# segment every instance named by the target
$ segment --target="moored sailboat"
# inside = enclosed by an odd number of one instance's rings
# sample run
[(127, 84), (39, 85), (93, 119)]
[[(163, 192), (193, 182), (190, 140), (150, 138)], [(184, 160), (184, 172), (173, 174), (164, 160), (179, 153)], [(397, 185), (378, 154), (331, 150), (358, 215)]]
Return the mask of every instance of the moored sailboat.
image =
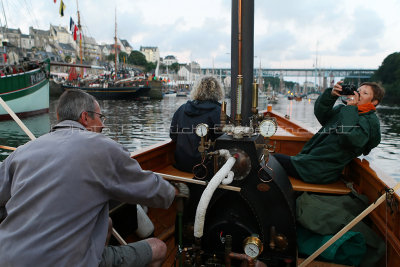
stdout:
[[(35, 62), (27, 62), (20, 65), (10, 66), (4, 66), (0, 78), (0, 96), (17, 115), (21, 117), (25, 117), (48, 112), (49, 108), (49, 78), (50, 68), (49, 61), (39, 63)], [(5, 120), (11, 118), (5, 110), (0, 106), (0, 120)]]
[[(35, 61), (31, 61), (25, 58), (18, 60), (12, 56), (14, 63), (7, 60), (10, 55), (14, 55), (16, 47), (20, 47), (20, 43), (16, 44), (15, 42), (10, 44), (7, 37), (8, 33), (6, 14), (4, 10), (4, 5), (2, 5), (4, 19), (6, 23), (5, 27), (1, 27), (2, 46), (3, 46), (1, 53), (3, 58), (0, 68), (0, 96), (13, 111), (20, 117), (25, 117), (48, 112), (49, 108), (49, 80), (50, 70), (49, 59), (42, 62)], [(0, 120), (8, 120), (12, 118), (4, 108), (0, 105)]]
[[(118, 46), (116, 13), (115, 16), (115, 32), (114, 41), (115, 39), (114, 48), (115, 57), (114, 66), (114, 75), (107, 75), (91, 78), (83, 78), (83, 70), (81, 67), (80, 78), (78, 79), (67, 79), (73, 82), (68, 81), (62, 85), (63, 90), (76, 89), (80, 89), (94, 96), (99, 99), (105, 100), (110, 99), (117, 99), (121, 100), (128, 99), (139, 99), (143, 97), (147, 97), (151, 88), (148, 80), (143, 79), (143, 77), (136, 77), (129, 75), (123, 79), (118, 80), (119, 71), (118, 64)], [(82, 64), (82, 42), (80, 42), (80, 50), (81, 66)], [(79, 12), (78, 10), (78, 23), (80, 26)]]

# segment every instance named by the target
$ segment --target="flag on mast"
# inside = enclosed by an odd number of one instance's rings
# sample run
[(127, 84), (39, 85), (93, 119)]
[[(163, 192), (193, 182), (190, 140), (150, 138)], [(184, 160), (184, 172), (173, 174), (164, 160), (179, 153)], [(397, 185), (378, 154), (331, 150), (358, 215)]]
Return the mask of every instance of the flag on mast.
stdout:
[(65, 5), (62, 0), (60, 2), (60, 7), (59, 11), (61, 16), (63, 17), (64, 15), (64, 10), (66, 6)]
[(77, 34), (78, 28), (75, 24), (74, 27), (73, 36), (75, 42), (77, 38)]
[(75, 23), (74, 22), (71, 16), (70, 19), (70, 31), (73, 31)]

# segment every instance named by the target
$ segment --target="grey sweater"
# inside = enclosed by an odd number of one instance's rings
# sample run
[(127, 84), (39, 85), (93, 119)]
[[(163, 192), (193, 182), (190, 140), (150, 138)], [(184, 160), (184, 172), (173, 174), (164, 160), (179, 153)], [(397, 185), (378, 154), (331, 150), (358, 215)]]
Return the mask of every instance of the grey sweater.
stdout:
[(112, 199), (133, 204), (141, 204), (153, 207), (166, 208), (172, 203), (175, 191), (171, 185), (160, 177), (149, 171), (143, 171), (136, 160), (130, 158), (130, 153), (119, 144), (101, 134), (88, 131), (78, 122), (64, 121), (55, 126), (53, 131), (20, 147), (0, 164), (0, 218), (2, 213), (5, 218), (0, 224), (0, 266), (98, 266), (104, 247), (108, 224), (108, 201)]

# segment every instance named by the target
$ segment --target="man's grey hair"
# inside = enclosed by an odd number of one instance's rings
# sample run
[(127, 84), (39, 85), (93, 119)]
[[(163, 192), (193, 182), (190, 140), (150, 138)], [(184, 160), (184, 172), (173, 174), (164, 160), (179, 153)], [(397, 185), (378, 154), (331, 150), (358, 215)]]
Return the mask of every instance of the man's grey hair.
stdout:
[[(85, 111), (94, 111), (96, 106), (95, 105), (96, 99), (91, 95), (79, 89), (69, 89), (64, 92), (60, 97), (58, 101), (57, 110), (58, 117), (59, 121), (69, 120), (78, 121), (82, 112)], [(94, 118), (94, 114), (88, 113), (91, 118)]]
[(194, 87), (194, 88), (191, 92), (190, 96), (192, 100), (197, 100), (201, 101), (208, 100), (217, 101), (222, 100), (223, 96), (224, 98), (224, 93), (222, 87), (217, 79), (211, 76), (206, 76), (208, 77), (203, 77)]

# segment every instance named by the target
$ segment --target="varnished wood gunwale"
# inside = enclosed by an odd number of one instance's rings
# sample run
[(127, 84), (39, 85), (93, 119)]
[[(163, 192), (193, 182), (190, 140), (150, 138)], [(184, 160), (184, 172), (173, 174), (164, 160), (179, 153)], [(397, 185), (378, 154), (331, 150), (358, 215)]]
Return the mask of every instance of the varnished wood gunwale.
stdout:
[[(388, 266), (400, 266), (400, 219), (399, 208), (400, 198), (398, 194), (393, 194), (394, 202), (393, 211), (385, 202), (375, 209), (369, 216), (373, 223), (373, 228), (388, 242), (387, 257)], [(390, 181), (391, 179), (382, 171), (376, 167), (372, 168), (368, 160), (354, 159), (345, 169), (345, 175), (349, 180), (353, 182), (354, 189), (361, 194), (366, 195), (371, 203), (377, 200), (385, 191), (385, 190), (394, 186), (394, 184), (389, 185), (384, 181)]]
[[(354, 159), (345, 169), (344, 173), (346, 180), (352, 182), (355, 190), (367, 196), (371, 203), (377, 199), (390, 186), (380, 179), (386, 176), (384, 172), (375, 167), (370, 166), (367, 160)], [(384, 240), (387, 238), (388, 246), (387, 252), (388, 258), (387, 257), (388, 266), (400, 266), (400, 218), (397, 205), (393, 214), (386, 209), (386, 205), (382, 204), (374, 211), (369, 216), (373, 224), (372, 228), (377, 231)], [(299, 152), (307, 140), (312, 137), (312, 133), (305, 129), (301, 130), (299, 124), (288, 121), (280, 115), (275, 116), (275, 112), (269, 114), (277, 119), (279, 127), (289, 127), (290, 135), (276, 135), (270, 138), (269, 144), (274, 145), (274, 152), (294, 155)], [(165, 170), (169, 171), (175, 169), (170, 166), (174, 161), (174, 156), (175, 144), (171, 141), (165, 141), (142, 150), (132, 153), (132, 157), (136, 159), (141, 164), (142, 168), (155, 171), (160, 170)], [(172, 230), (170, 228), (175, 222), (176, 210), (174, 205), (164, 212), (159, 209), (150, 209), (149, 214), (155, 225), (156, 231), (155, 236), (164, 234)], [(176, 250), (175, 243), (173, 234), (169, 236), (166, 240), (168, 247), (168, 258), (163, 266), (170, 266), (174, 263)], [(397, 204), (400, 202), (399, 196), (396, 193), (394, 197)], [(178, 173), (170, 173), (173, 175)]]

